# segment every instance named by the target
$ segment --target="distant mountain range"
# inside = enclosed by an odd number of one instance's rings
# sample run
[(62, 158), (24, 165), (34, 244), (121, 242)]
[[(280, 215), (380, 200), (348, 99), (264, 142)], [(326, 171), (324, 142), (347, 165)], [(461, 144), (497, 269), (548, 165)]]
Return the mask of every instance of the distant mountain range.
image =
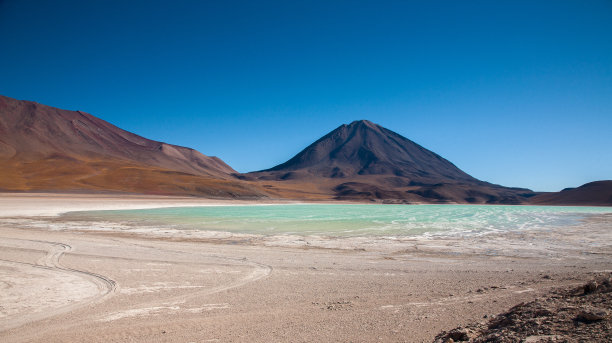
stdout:
[(87, 113), (59, 109), (31, 102), (0, 96), (0, 191), (119, 192), (201, 196), (217, 198), (279, 198), (305, 200), (331, 200), (372, 201), (390, 203), (430, 203), (612, 205), (612, 181), (599, 181), (573, 189), (555, 193), (536, 193), (528, 189), (504, 187), (475, 179), (439, 155), (394, 132), (366, 120), (356, 121), (348, 125), (342, 125), (309, 146), (288, 161), (270, 169), (240, 175), (219, 158), (204, 155), (192, 149), (150, 140), (126, 131)]

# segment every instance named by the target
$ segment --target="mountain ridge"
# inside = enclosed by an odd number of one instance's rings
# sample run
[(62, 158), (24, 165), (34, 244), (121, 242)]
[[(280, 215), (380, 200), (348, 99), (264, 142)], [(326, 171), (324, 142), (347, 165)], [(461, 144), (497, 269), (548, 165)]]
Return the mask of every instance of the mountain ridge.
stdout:
[[(62, 153), (68, 156), (88, 154), (110, 156), (120, 159), (137, 160), (142, 163), (164, 168), (172, 164), (172, 168), (197, 175), (220, 176), (227, 177), (236, 171), (217, 157), (206, 156), (193, 149), (148, 139), (117, 127), (112, 124), (85, 112), (64, 110), (32, 102), (12, 99), (0, 95), (0, 109), (4, 114), (0, 119), (0, 125), (4, 131), (2, 142), (4, 146), (5, 158), (20, 154), (27, 158), (31, 157), (36, 158), (53, 153)], [(12, 128), (12, 135), (7, 130), (8, 126)]]
[(537, 193), (528, 189), (495, 185), (472, 177), (441, 156), (397, 133), (367, 120), (360, 120), (341, 125), (315, 141), (286, 162), (265, 170), (242, 174), (237, 172), (218, 157), (207, 156), (193, 149), (148, 139), (125, 130), (85, 112), (64, 110), (28, 101), (18, 100), (0, 95), (0, 191), (105, 192), (201, 196), (213, 198), (271, 198), (318, 201), (323, 200), (370, 201), (386, 203), (451, 203), (496, 204), (612, 205), (612, 180), (595, 181), (559, 192)]
[(237, 180), (233, 174), (237, 172), (219, 158), (207, 156), (193, 149), (148, 139), (120, 128), (88, 113), (60, 109), (28, 101), (14, 99), (0, 95), (0, 189), (7, 191), (27, 191), (31, 190), (54, 191), (68, 191), (83, 190), (208, 196), (215, 197), (259, 197), (265, 193), (253, 186)]
[(605, 205), (606, 206), (612, 206), (612, 180), (601, 180), (597, 181), (593, 181), (574, 188), (567, 188), (559, 192), (549, 192), (540, 194), (530, 199), (530, 203), (536, 205), (554, 205), (597, 206)]

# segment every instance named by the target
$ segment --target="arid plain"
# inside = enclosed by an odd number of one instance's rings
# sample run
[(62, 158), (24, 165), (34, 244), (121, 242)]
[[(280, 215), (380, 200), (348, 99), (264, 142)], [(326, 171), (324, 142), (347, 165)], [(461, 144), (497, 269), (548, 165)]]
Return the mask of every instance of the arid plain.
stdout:
[(459, 239), (362, 240), (353, 238), (262, 236), (166, 229), (152, 231), (133, 229), (101, 229), (97, 223), (76, 227), (53, 215), (73, 210), (194, 206), (237, 203), (174, 197), (55, 194), (3, 194), (0, 198), (0, 273), (2, 282), (0, 296), (0, 340), (4, 342), (172, 342), (369, 341), (429, 342), (441, 331), (481, 320), (519, 303), (534, 299), (556, 287), (580, 285), (597, 274), (610, 272), (612, 251), (609, 215), (601, 215), (562, 231), (506, 233)]

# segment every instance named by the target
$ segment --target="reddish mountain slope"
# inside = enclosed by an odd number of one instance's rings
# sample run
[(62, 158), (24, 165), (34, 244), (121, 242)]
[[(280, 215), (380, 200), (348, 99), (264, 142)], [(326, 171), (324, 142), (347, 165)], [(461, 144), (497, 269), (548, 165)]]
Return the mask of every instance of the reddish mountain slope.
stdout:
[(258, 196), (261, 192), (232, 176), (235, 171), (217, 157), (210, 157), (191, 149), (150, 140), (126, 131), (87, 113), (59, 109), (27, 101), (21, 101), (0, 95), (0, 190), (103, 190), (148, 193), (206, 195), (213, 196)]
[(181, 171), (198, 175), (224, 177), (236, 172), (217, 157), (206, 156), (192, 149), (150, 140), (126, 131), (89, 114), (78, 111), (67, 111), (27, 101), (20, 101), (6, 97), (0, 96), (0, 157), (9, 158), (16, 156), (22, 159), (36, 160), (50, 155), (100, 157), (126, 160), (152, 166)]
[(375, 199), (391, 201), (410, 202), (503, 203), (515, 204), (522, 203), (530, 196), (535, 194), (529, 190), (502, 187), (477, 180), (461, 170), (449, 161), (406, 138), (392, 131), (368, 121), (363, 120), (339, 127), (306, 148), (290, 160), (270, 169), (248, 174), (246, 177), (268, 183), (268, 190), (283, 189), (291, 189), (331, 195), (338, 199)]
[(598, 206), (612, 206), (612, 180), (602, 180), (588, 183), (576, 188), (566, 189), (559, 192), (549, 193), (544, 193), (536, 196), (529, 200), (531, 204), (558, 205)]

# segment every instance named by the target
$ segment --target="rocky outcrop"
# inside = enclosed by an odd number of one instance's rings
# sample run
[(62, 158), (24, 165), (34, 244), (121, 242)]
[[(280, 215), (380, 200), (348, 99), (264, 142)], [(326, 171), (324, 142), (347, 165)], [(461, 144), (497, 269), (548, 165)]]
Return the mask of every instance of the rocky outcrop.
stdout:
[(546, 297), (527, 303), (522, 303), (499, 315), (495, 316), (487, 321), (458, 328), (439, 334), (435, 339), (435, 343), (467, 342), (474, 343), (494, 342), (492, 343), (545, 342), (612, 342), (612, 279), (610, 275), (603, 275), (579, 288), (569, 289), (561, 289), (554, 291)]

